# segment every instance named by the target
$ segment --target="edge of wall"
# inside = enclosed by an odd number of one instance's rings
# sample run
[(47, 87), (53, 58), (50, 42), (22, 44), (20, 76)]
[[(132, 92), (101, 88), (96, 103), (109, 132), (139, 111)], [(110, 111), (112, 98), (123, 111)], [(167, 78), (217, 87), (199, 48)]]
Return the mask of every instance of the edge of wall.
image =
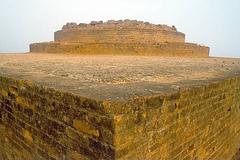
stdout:
[(7, 160), (17, 159), (21, 160), (30, 159), (52, 159), (50, 160), (59, 159), (83, 159), (83, 160), (100, 158), (107, 159), (114, 159), (115, 155), (115, 151), (113, 145), (113, 136), (114, 131), (112, 123), (112, 116), (105, 113), (105, 109), (101, 102), (67, 93), (62, 92), (49, 88), (34, 84), (30, 81), (18, 80), (0, 76), (0, 135), (2, 135), (0, 138), (0, 158), (3, 157)]
[(240, 76), (234, 76), (226, 78), (209, 81), (198, 86), (184, 87), (175, 93), (163, 96), (161, 95), (145, 98), (141, 98), (123, 106), (126, 108), (130, 107), (134, 109), (124, 114), (124, 107), (119, 113), (118, 121), (115, 121), (116, 125), (115, 132), (117, 147), (116, 157), (121, 160), (128, 159), (205, 159), (220, 160), (218, 159), (230, 160), (234, 159), (236, 153), (240, 148), (240, 88)]
[[(165, 96), (160, 95), (152, 97), (143, 97), (124, 104), (116, 104), (109, 102), (110, 106), (106, 105), (105, 107), (115, 109), (115, 104), (122, 112), (114, 111), (110, 112), (111, 118), (107, 117), (98, 103), (71, 94), (59, 92), (53, 89), (43, 88), (35, 85), (30, 82), (16, 80), (9, 78), (0, 77), (0, 128), (1, 140), (0, 153), (4, 152), (5, 154), (0, 156), (7, 158), (29, 159), (39, 158), (48, 159), (70, 158), (83, 159), (96, 159), (100, 158), (111, 159), (130, 159), (136, 157), (142, 159), (175, 158), (182, 159), (201, 158), (224, 159), (229, 160), (233, 157), (240, 145), (239, 133), (240, 107), (239, 99), (240, 91), (240, 76), (228, 78), (196, 87), (184, 88), (176, 93)], [(77, 118), (84, 118), (87, 116), (93, 126), (98, 127), (103, 130), (100, 135), (104, 134), (106, 139), (102, 141), (96, 140), (97, 133), (94, 128), (80, 121), (72, 122)], [(108, 134), (112, 132), (104, 131), (104, 130), (110, 127), (113, 131), (114, 135)], [(95, 114), (97, 109), (101, 109), (98, 111), (103, 114)], [(129, 107), (131, 107), (131, 112), (124, 112), (129, 111)], [(74, 115), (78, 117), (66, 117)], [(93, 109), (94, 113), (89, 112)], [(90, 115), (93, 119), (89, 119)]]

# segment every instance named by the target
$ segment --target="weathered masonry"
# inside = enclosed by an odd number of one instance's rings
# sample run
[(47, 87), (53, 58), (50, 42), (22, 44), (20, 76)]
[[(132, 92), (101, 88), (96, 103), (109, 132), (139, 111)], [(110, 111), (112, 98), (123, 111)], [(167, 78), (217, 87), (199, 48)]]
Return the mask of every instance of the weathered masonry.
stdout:
[(20, 54), (0, 54), (0, 160), (146, 160), (239, 160), (240, 138), (240, 59), (234, 58), (217, 58), (209, 57), (209, 48), (195, 44), (185, 43), (185, 35), (177, 30), (174, 26), (156, 25), (145, 22), (125, 20), (124, 21), (92, 22), (88, 24), (67, 23), (60, 31), (55, 32), (54, 42), (34, 43), (29, 46), (32, 53)]
[(240, 147), (240, 76), (240, 59), (206, 58), (202, 59), (149, 57), (125, 56), (91, 56), (44, 54), (19, 54), (15, 55), (1, 55), (0, 62), (0, 127), (0, 154), (1, 159), (70, 159), (104, 159), (108, 160), (117, 159), (181, 159), (196, 159), (231, 160)]
[(185, 43), (185, 34), (178, 32), (174, 26), (170, 27), (165, 25), (157, 25), (151, 24), (147, 22), (126, 20), (122, 21), (110, 21), (103, 23), (102, 21), (98, 22), (93, 21), (89, 24), (85, 24), (81, 23), (78, 25), (75, 23), (69, 23), (63, 26), (62, 30), (60, 30), (54, 33), (54, 42), (34, 43), (30, 45), (30, 52), (55, 53), (65, 53), (88, 54), (106, 54), (139, 55), (148, 55), (171, 56), (201, 57), (209, 57), (209, 47), (202, 46), (195, 44), (189, 43)]

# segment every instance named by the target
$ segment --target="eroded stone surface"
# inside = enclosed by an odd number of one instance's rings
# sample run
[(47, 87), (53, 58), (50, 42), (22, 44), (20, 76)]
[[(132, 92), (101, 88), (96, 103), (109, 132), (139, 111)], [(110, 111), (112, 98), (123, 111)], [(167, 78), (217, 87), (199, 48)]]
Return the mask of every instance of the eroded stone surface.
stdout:
[(63, 29), (54, 32), (54, 41), (49, 42), (33, 43), (29, 45), (30, 52), (47, 53), (75, 53), (83, 55), (87, 54), (98, 55), (108, 55), (112, 54), (119, 55), (129, 55), (166, 56), (191, 57), (200, 57), (204, 58), (209, 57), (209, 47), (191, 43), (185, 43), (185, 34), (178, 31), (175, 26), (170, 27), (166, 25), (157, 24), (152, 24), (148, 22), (133, 20), (110, 20), (106, 22), (100, 21), (93, 21), (89, 24), (81, 23), (79, 25), (76, 23), (68, 23), (61, 28)]
[(137, 96), (148, 96), (175, 90), (179, 89), (183, 85), (201, 84), (202, 82), (231, 76), (238, 75), (240, 71), (240, 59), (222, 58), (201, 58), (197, 59), (191, 58), (158, 57), (154, 56), (147, 57), (143, 56), (92, 56), (76, 55), (42, 54), (11, 54), (7, 55), (0, 55), (0, 75), (7, 76), (23, 79), (30, 80), (37, 83), (83, 96), (96, 99), (112, 99), (117, 100), (128, 99)]
[(240, 145), (240, 113), (240, 63), (240, 59), (218, 58), (182, 58), (147, 56), (91, 56), (60, 54), (8, 54), (0, 56), (0, 158), (9, 160), (16, 159), (22, 160), (29, 159), (83, 159), (87, 160), (104, 159), (108, 160), (145, 159), (153, 160), (158, 159), (197, 159), (201, 160), (210, 159), (217, 160), (221, 159), (230, 160), (236, 153)]
[(92, 21), (88, 24), (86, 23), (82, 23), (78, 24), (73, 22), (72, 23), (68, 23), (61, 28), (64, 30), (68, 30), (92, 28), (96, 29), (99, 28), (111, 28), (115, 27), (124, 28), (131, 28), (148, 29), (154, 29), (168, 31), (177, 32), (177, 30), (175, 26), (170, 27), (170, 26), (158, 24), (152, 24), (148, 22), (139, 21), (135, 20), (131, 20), (125, 19), (127, 20), (109, 20), (105, 22), (101, 21)]

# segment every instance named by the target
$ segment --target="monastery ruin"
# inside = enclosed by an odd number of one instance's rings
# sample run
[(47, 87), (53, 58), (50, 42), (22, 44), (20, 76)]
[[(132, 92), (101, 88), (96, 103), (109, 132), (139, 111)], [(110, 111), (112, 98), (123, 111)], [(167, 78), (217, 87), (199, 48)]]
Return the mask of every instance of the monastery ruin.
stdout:
[(127, 20), (115, 21), (111, 20), (106, 22), (98, 21), (93, 21), (89, 24), (68, 23), (60, 30), (54, 33), (54, 42), (30, 43), (30, 53), (22, 54), (0, 54), (0, 160), (237, 160), (239, 155), (240, 139), (240, 59), (234, 58), (223, 58), (209, 57), (209, 47), (185, 42), (185, 34), (178, 31), (175, 26), (155, 25), (147, 22)]
[(177, 31), (175, 27), (171, 27), (164, 25), (155, 25), (147, 22), (124, 20), (126, 21), (110, 21), (103, 23), (102, 21), (98, 22), (93, 21), (89, 24), (83, 24), (69, 23), (63, 26), (62, 30), (55, 32), (54, 37), (54, 42), (40, 43), (30, 44), (30, 52), (62, 53), (69, 53), (92, 54), (96, 55), (103, 54), (110, 54), (133, 55), (151, 55), (191, 57), (209, 57), (209, 48), (195, 44), (189, 43), (185, 43), (185, 35), (182, 33)]

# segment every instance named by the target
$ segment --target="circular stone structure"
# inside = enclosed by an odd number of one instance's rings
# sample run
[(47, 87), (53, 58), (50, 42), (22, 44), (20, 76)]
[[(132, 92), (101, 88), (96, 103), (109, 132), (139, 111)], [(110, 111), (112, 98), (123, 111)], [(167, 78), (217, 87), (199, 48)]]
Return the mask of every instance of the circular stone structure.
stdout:
[(92, 43), (149, 43), (177, 42), (181, 43), (185, 43), (185, 35), (182, 33), (177, 31), (174, 26), (170, 27), (165, 25), (157, 25), (151, 24), (147, 22), (126, 20), (122, 21), (116, 21), (111, 20), (104, 23), (101, 21), (97, 22), (93, 21), (89, 24), (85, 24), (81, 23), (78, 25), (75, 23), (68, 23), (63, 26), (62, 30), (55, 32), (54, 36), (55, 41), (66, 42), (71, 42)]
[(116, 21), (110, 20), (106, 22), (100, 21), (93, 21), (89, 24), (81, 23), (80, 24), (74, 23), (68, 23), (62, 27), (62, 29), (54, 33), (54, 42), (35, 43), (30, 45), (30, 52), (55, 53), (64, 53), (87, 54), (100, 55), (98, 54), (117, 55), (147, 55), (162, 56), (195, 57), (209, 57), (209, 47), (201, 46), (196, 44), (190, 43), (185, 43), (185, 34), (177, 31), (175, 26), (170, 27), (170, 26), (158, 24), (152, 24), (148, 22), (139, 21), (135, 20), (120, 20)]

